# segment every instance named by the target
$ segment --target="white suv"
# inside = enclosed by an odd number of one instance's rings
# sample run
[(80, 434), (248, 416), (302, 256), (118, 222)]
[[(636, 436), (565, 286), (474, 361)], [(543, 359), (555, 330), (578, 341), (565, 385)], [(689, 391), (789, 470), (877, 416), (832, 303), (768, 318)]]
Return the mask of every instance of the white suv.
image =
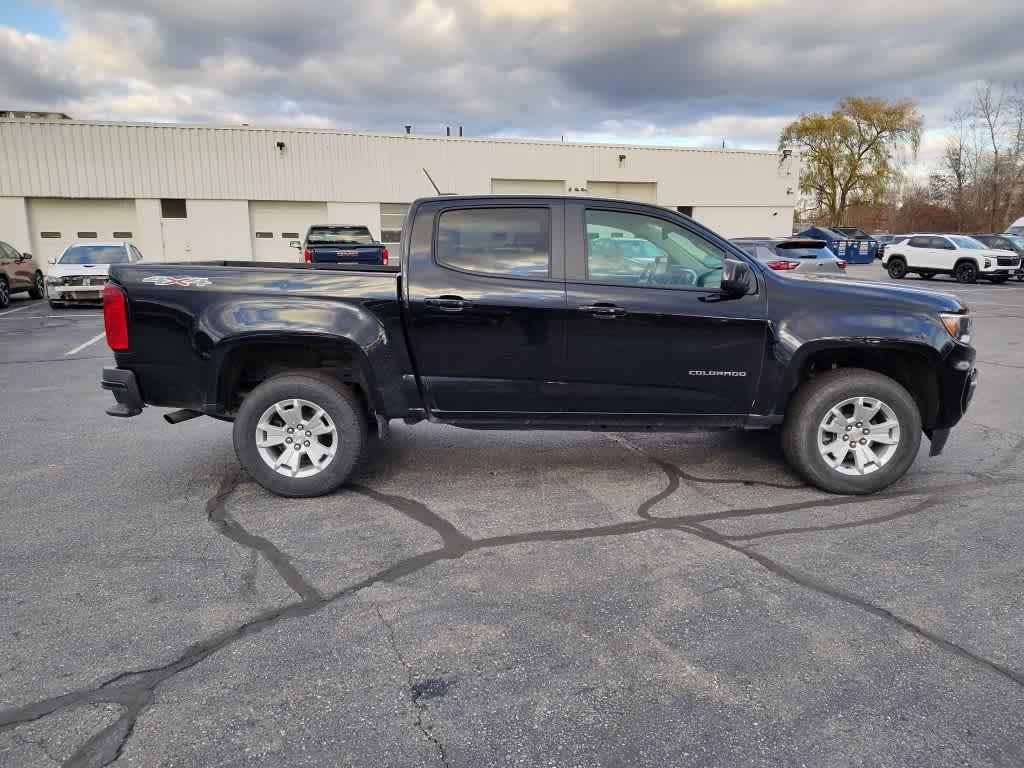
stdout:
[(938, 274), (950, 274), (960, 283), (974, 283), (980, 277), (999, 283), (1004, 282), (1020, 268), (1021, 258), (1006, 251), (991, 249), (973, 238), (963, 235), (915, 235), (887, 246), (882, 262), (891, 278), (900, 279), (912, 272), (927, 280)]

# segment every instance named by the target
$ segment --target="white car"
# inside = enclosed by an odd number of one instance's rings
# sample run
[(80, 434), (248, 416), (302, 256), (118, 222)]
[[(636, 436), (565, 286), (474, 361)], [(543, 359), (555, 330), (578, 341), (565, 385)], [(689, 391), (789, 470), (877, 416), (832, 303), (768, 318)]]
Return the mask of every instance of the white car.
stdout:
[(1020, 236), (1024, 236), (1024, 217), (1022, 217), (1006, 228), (1006, 233)]
[(950, 274), (960, 283), (975, 283), (979, 277), (998, 283), (1006, 282), (1020, 267), (1021, 258), (1015, 254), (990, 248), (971, 237), (963, 235), (925, 235), (917, 234), (887, 246), (882, 262), (891, 278), (900, 279), (913, 272), (929, 280), (937, 274)]
[(51, 307), (61, 306), (71, 302), (96, 302), (102, 300), (103, 287), (107, 280), (110, 264), (132, 263), (142, 260), (142, 255), (134, 245), (126, 242), (101, 242), (77, 243), (67, 247), (59, 258), (50, 262), (51, 266), (46, 277), (46, 291)]

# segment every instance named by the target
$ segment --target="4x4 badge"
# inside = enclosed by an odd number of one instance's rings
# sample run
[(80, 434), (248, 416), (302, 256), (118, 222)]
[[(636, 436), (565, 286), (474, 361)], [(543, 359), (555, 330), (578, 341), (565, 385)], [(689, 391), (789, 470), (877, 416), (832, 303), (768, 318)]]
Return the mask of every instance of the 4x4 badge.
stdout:
[(143, 282), (150, 283), (162, 286), (207, 286), (212, 284), (211, 279), (204, 277), (180, 276), (166, 276), (154, 275), (143, 279)]

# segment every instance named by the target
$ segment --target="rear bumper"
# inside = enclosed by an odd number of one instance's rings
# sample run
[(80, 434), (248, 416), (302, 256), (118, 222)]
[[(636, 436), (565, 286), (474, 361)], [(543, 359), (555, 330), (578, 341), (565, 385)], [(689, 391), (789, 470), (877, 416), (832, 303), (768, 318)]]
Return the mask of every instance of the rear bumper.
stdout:
[(101, 384), (102, 388), (111, 391), (116, 401), (116, 403), (105, 410), (108, 415), (119, 417), (132, 417), (141, 413), (144, 405), (135, 375), (132, 371), (124, 370), (117, 368), (104, 368), (102, 375)]

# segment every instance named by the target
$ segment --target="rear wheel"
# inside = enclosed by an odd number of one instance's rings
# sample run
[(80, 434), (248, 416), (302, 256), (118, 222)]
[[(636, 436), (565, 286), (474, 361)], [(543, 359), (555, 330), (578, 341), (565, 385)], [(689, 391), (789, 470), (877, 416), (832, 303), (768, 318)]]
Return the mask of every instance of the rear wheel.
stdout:
[(978, 275), (978, 267), (972, 262), (966, 261), (957, 264), (954, 270), (954, 276), (959, 283), (976, 283)]
[(53, 309), (57, 309), (66, 306), (66, 302), (58, 301), (51, 299), (48, 302), (50, 307)]
[(874, 371), (852, 368), (839, 368), (821, 375), (805, 383), (794, 396), (787, 411), (782, 438), (783, 451), (791, 466), (812, 485), (830, 492), (845, 494), (867, 494), (883, 489), (903, 476), (916, 458), (921, 438), (921, 423), (918, 408), (912, 396), (895, 380)]
[(1005, 283), (1009, 279), (1008, 276), (1003, 275), (1001, 276), (994, 276), (990, 278), (990, 281), (995, 284), (1001, 284)]
[(366, 420), (362, 405), (353, 391), (328, 375), (316, 370), (299, 373), (285, 373), (264, 381), (244, 398), (234, 423), (233, 434), (236, 453), (242, 466), (261, 486), (278, 495), (293, 497), (311, 497), (331, 492), (343, 483), (363, 453), (366, 441)]
[(0, 276), (0, 309), (8, 307), (10, 303), (10, 289), (6, 278)]
[(40, 271), (36, 271), (34, 279), (33, 286), (29, 291), (30, 298), (37, 300), (42, 299), (45, 294), (45, 284), (43, 275)]
[(930, 280), (935, 276), (935, 272), (920, 272), (920, 277), (925, 280)]
[(907, 273), (907, 265), (905, 261), (902, 257), (893, 257), (888, 261), (887, 269), (889, 276), (894, 279), (901, 279), (905, 277)]

